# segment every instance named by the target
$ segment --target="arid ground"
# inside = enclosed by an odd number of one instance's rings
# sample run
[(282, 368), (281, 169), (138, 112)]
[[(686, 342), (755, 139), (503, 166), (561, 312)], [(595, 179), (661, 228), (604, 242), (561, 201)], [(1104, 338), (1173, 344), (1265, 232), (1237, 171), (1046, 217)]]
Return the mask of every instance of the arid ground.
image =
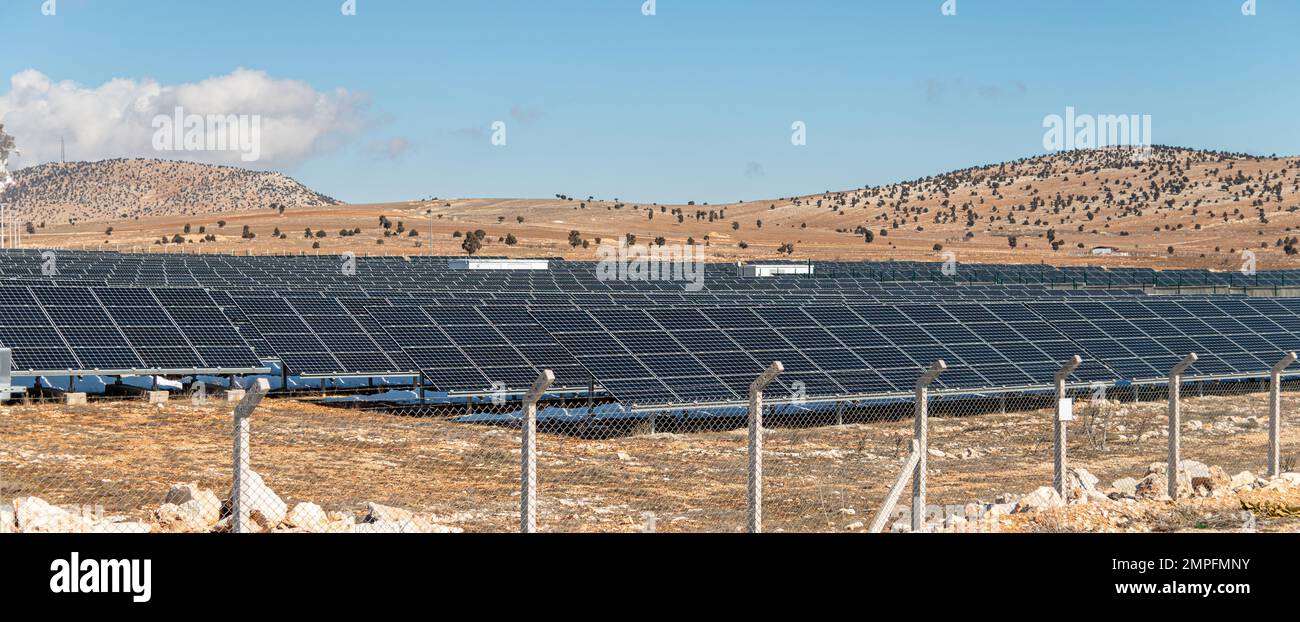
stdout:
[[(367, 500), (434, 514), (441, 523), (471, 531), (514, 530), (518, 519), (519, 434), (517, 429), (329, 407), (291, 399), (266, 399), (252, 420), (251, 464), (287, 502), (312, 501), (329, 510), (361, 511)], [(213, 402), (199, 407), (179, 398), (159, 409), (136, 401), (104, 401), (73, 407), (43, 403), (0, 408), (0, 499), (35, 495), (57, 504), (103, 505), (105, 513), (144, 519), (157, 508), (171, 483), (193, 481), (226, 495), (231, 465), (230, 404)], [(745, 523), (746, 443), (744, 430), (705, 433), (637, 435), (597, 440), (545, 433), (539, 435), (539, 529), (548, 531), (739, 531)], [(910, 418), (821, 427), (775, 428), (766, 433), (765, 524), (767, 531), (857, 531), (865, 528), (899, 471), (912, 427)], [(1024, 494), (1052, 483), (1050, 412), (1039, 411), (932, 417), (929, 486), (931, 504), (991, 502), (1004, 493)], [(1096, 475), (1103, 490), (1120, 477), (1143, 478), (1149, 463), (1165, 461), (1165, 403), (1156, 401), (1117, 405), (1096, 416), (1082, 416), (1069, 426), (1071, 461)], [(1230, 475), (1246, 469), (1261, 475), (1265, 468), (1267, 404), (1263, 393), (1189, 398), (1184, 403), (1183, 457), (1222, 467)], [(1018, 515), (1001, 529), (1046, 530), (1164, 530), (1236, 528), (1240, 499), (1232, 497), (1081, 506), (1033, 515)], [(1300, 394), (1284, 394), (1283, 466), (1293, 471), (1300, 451)], [(1251, 493), (1300, 506), (1300, 487)], [(1260, 530), (1296, 530), (1296, 519), (1260, 519)]]

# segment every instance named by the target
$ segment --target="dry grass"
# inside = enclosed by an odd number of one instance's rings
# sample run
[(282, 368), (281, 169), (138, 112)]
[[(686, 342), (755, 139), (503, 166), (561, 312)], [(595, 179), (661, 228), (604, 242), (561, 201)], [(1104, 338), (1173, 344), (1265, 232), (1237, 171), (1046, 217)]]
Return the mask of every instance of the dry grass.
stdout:
[[(288, 502), (313, 501), (329, 509), (360, 509), (367, 500), (429, 512), (467, 530), (513, 530), (517, 520), (518, 430), (326, 407), (288, 399), (267, 399), (253, 418), (252, 464)], [(223, 494), (227, 487), (231, 447), (229, 404), (198, 406), (178, 400), (161, 409), (136, 402), (97, 402), (80, 408), (41, 404), (0, 408), (0, 499), (35, 494), (58, 504), (103, 504), (107, 513), (141, 516), (158, 506), (170, 483), (195, 480)], [(746, 453), (744, 430), (724, 432), (642, 435), (593, 441), (546, 433), (539, 438), (540, 528), (551, 531), (637, 531), (651, 514), (659, 531), (736, 531), (744, 527)], [(772, 429), (766, 434), (765, 525), (768, 531), (841, 531), (869, 520), (900, 469), (912, 426), (910, 419), (824, 427)], [(1051, 484), (1050, 415), (1045, 411), (933, 417), (930, 446), (945, 455), (930, 457), (930, 503), (961, 504)], [(1088, 440), (1082, 418), (1070, 425), (1072, 464), (1090, 469), (1106, 485), (1114, 478), (1145, 475), (1147, 463), (1164, 461), (1165, 438), (1157, 434), (1137, 441), (1134, 430), (1163, 428), (1163, 402), (1127, 405), (1111, 419), (1111, 437), (1104, 450)], [(1222, 466), (1231, 474), (1244, 468), (1260, 473), (1265, 463), (1265, 429), (1220, 433), (1208, 429), (1213, 421), (1228, 416), (1267, 415), (1263, 394), (1187, 398), (1183, 417), (1208, 424), (1184, 434), (1184, 457)], [(1284, 456), (1300, 452), (1300, 397), (1285, 395)], [(1170, 515), (1150, 527), (1178, 528), (1195, 518)]]

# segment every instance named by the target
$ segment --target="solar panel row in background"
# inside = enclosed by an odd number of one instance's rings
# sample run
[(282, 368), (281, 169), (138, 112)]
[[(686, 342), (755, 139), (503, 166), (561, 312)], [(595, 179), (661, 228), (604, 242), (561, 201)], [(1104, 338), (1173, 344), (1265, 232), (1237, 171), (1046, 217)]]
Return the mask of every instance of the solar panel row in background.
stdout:
[(9, 287), (0, 287), (0, 345), (13, 349), (15, 372), (104, 372), (143, 373), (182, 372), (237, 373), (261, 369), (261, 364), (203, 289), (140, 289), (68, 287)]
[(462, 308), (431, 306), (376, 306), (368, 307), (367, 313), (379, 331), (385, 332), (435, 389), (456, 392), (522, 391), (531, 386), (541, 369), (550, 369), (557, 375), (553, 387), (558, 390), (588, 387), (590, 379), (586, 373), (546, 330), (521, 307)]
[(247, 321), (246, 333), (255, 331), (268, 352), (281, 360), (287, 373), (306, 376), (370, 375), (411, 374), (415, 369), (407, 358), (389, 348), (382, 347), (339, 301), (333, 298), (303, 295), (288, 297), (272, 295), (245, 295), (230, 297), (243, 320)]
[(1161, 379), (1189, 351), (1203, 356), (1188, 372), (1189, 377), (1253, 376), (1267, 371), (1283, 352), (1300, 348), (1300, 301), (1264, 299), (1184, 300), (1146, 299), (1072, 304), (1034, 302), (834, 306), (617, 309), (536, 309), (532, 314), (610, 392), (622, 401), (641, 406), (744, 401), (748, 384), (773, 360), (781, 360), (787, 371), (765, 390), (768, 397), (792, 399), (910, 392), (921, 369), (941, 358), (950, 365), (934, 387), (972, 392), (1049, 387), (1062, 361), (1078, 353), (1085, 361), (1068, 379), (1073, 383), (1118, 383)]

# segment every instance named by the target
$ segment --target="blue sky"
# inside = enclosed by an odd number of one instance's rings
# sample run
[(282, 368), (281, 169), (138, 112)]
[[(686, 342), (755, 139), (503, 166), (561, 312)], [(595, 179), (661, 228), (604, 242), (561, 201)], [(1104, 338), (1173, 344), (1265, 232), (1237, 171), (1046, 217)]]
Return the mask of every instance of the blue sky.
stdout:
[[(642, 16), (642, 0), (356, 1), (356, 16), (341, 15), (342, 0), (224, 1), (56, 0), (56, 16), (41, 15), (42, 0), (6, 0), (1, 5), (0, 98), (10, 89), (9, 78), (27, 69), (92, 90), (117, 77), (187, 85), (246, 68), (279, 80), (304, 82), (321, 94), (341, 89), (364, 104), (355, 115), (364, 122), (310, 148), (281, 169), (314, 188), (353, 203), (439, 196), (547, 197), (558, 193), (645, 202), (748, 200), (851, 188), (1043, 153), (1043, 118), (1072, 106), (1084, 114), (1151, 114), (1154, 143), (1267, 153), (1300, 154), (1299, 84), (1295, 78), (1300, 1), (1257, 0), (1255, 16), (1242, 16), (1242, 0), (1192, 0), (1179, 2), (956, 0), (957, 15), (941, 16), (943, 0), (803, 1), (657, 0), (655, 16)], [(58, 152), (45, 135), (42, 145), (27, 144), (21, 166)], [(490, 125), (498, 119), (507, 123), (508, 145), (492, 147)], [(807, 123), (807, 146), (791, 146), (791, 123)], [(407, 148), (383, 152), (394, 139)]]

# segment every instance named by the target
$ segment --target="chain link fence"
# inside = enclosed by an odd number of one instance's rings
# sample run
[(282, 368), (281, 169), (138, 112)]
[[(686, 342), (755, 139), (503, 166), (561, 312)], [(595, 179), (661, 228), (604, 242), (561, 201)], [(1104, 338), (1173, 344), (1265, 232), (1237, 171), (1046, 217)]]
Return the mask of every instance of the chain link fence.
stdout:
[[(533, 529), (544, 532), (738, 532), (756, 527), (769, 532), (868, 532), (876, 521), (883, 531), (913, 531), (911, 486), (917, 405), (912, 397), (762, 403), (761, 491), (751, 487), (750, 407), (641, 412), (587, 395), (543, 395), (535, 405), (535, 486), (525, 487), (528, 396), (485, 396), (379, 401), (360, 395), (259, 396), (259, 389), (196, 391), (193, 385), (156, 404), (139, 391), (69, 405), (66, 394), (34, 391), (0, 408), (0, 531), (163, 532), (436, 532), (517, 531), (526, 526), (531, 496)], [(925, 531), (1104, 530), (1131, 528), (1143, 519), (1153, 529), (1232, 528), (1253, 524), (1236, 492), (1280, 490), (1295, 475), (1270, 478), (1270, 379), (1266, 378), (1209, 381), (1183, 378), (1180, 400), (1178, 498), (1205, 501), (1211, 509), (1139, 517), (1140, 501), (1165, 498), (1169, 479), (1169, 386), (1068, 386), (1064, 408), (1051, 389), (1013, 394), (955, 395), (938, 391), (928, 396), (923, 454), (927, 489), (919, 527)], [(1300, 381), (1279, 384), (1278, 473), (1295, 472), (1300, 449)], [(1056, 487), (1054, 420), (1066, 410), (1064, 487)], [(1093, 508), (1081, 514), (1066, 512), (1073, 503)], [(901, 491), (895, 505), (888, 504), (890, 490)]]

